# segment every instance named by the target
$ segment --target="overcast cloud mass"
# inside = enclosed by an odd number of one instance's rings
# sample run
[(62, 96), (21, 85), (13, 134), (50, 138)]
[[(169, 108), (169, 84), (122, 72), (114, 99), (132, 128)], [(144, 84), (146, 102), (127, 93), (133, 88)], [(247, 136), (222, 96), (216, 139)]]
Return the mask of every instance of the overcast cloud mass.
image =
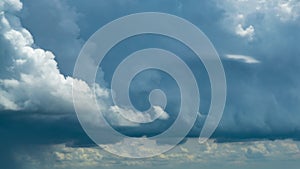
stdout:
[[(170, 0), (162, 1), (115, 0), (109, 1), (102, 0), (74, 1), (68, 0), (40, 1), (20, 0), (1, 0), (0, 5), (0, 164), (4, 169), (33, 168), (45, 169), (60, 168), (135, 168), (144, 167), (181, 168), (187, 164), (192, 168), (244, 168), (281, 168), (285, 166), (298, 168), (300, 155), (299, 144), (300, 134), (300, 82), (299, 78), (300, 52), (299, 44), (300, 38), (300, 2), (296, 0), (251, 0), (197, 1)], [(149, 107), (147, 96), (151, 90), (158, 87), (164, 90), (169, 100), (165, 111), (159, 108), (154, 109), (154, 113), (164, 114), (155, 123), (148, 125), (132, 123), (120, 116), (118, 112), (123, 111), (130, 113), (133, 118), (147, 120), (149, 117), (139, 112), (124, 110), (112, 104), (109, 87), (113, 72), (119, 63), (132, 52), (148, 47), (157, 47), (172, 51), (183, 59), (191, 68), (200, 87), (201, 101), (198, 118), (187, 139), (172, 151), (147, 160), (138, 160), (120, 159), (97, 148), (84, 132), (77, 120), (72, 101), (72, 82), (80, 87), (81, 109), (92, 113), (91, 124), (102, 126), (103, 122), (98, 120), (97, 110), (89, 106), (93, 99), (91, 90), (95, 86), (97, 99), (101, 112), (107, 116), (108, 120), (119, 131), (131, 136), (149, 136), (162, 132), (172, 124), (177, 115), (180, 99), (180, 94), (173, 78), (159, 71), (152, 70), (140, 73), (133, 81), (130, 90), (133, 102), (141, 112)], [(74, 65), (79, 52), (86, 40), (100, 27), (113, 20), (128, 14), (148, 11), (169, 13), (186, 19), (200, 28), (213, 43), (221, 58), (227, 78), (227, 101), (222, 119), (211, 140), (204, 144), (199, 145), (194, 138), (198, 137), (210, 105), (210, 93), (209, 80), (203, 64), (195, 59), (195, 54), (182, 44), (174, 40), (159, 36), (149, 35), (133, 37), (121, 42), (108, 53), (98, 72), (96, 83), (89, 87), (86, 82), (72, 77)]]

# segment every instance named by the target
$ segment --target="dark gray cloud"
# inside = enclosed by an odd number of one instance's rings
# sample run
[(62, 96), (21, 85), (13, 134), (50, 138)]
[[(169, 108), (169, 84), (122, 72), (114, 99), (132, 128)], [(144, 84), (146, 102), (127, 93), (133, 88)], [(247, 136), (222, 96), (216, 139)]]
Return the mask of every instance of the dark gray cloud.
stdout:
[[(0, 57), (0, 133), (1, 137), (0, 146), (1, 165), (7, 169), (21, 168), (22, 164), (10, 162), (17, 162), (16, 155), (17, 150), (29, 151), (33, 154), (39, 155), (38, 151), (45, 151), (49, 145), (60, 144), (65, 144), (70, 147), (87, 147), (95, 145), (83, 131), (72, 108), (71, 95), (71, 77), (66, 78), (62, 75), (71, 75), (76, 58), (82, 45), (96, 30), (110, 21), (127, 14), (149, 11), (167, 12), (184, 18), (190, 21), (200, 28), (214, 44), (222, 59), (227, 78), (228, 93), (226, 107), (220, 124), (213, 136), (219, 142), (226, 142), (249, 141), (260, 139), (300, 139), (300, 99), (299, 60), (300, 50), (299, 46), (300, 34), (299, 14), (300, 6), (298, 1), (278, 1), (260, 3), (255, 1), (245, 4), (241, 1), (228, 0), (224, 1), (172, 1), (140, 1), (132, 0), (124, 2), (120, 0), (114, 1), (49, 1), (43, 0), (36, 2), (24, 0), (23, 5), (5, 0), (5, 6), (0, 3), (1, 17)], [(208, 111), (210, 99), (210, 91), (208, 78), (205, 69), (202, 64), (194, 59), (194, 54), (182, 44), (171, 39), (157, 36), (138, 36), (120, 43), (108, 54), (108, 58), (101, 67), (104, 73), (103, 77), (98, 77), (99, 81), (105, 80), (108, 87), (115, 67), (126, 56), (134, 51), (149, 47), (155, 47), (167, 49), (181, 56), (193, 70), (200, 85), (201, 99), (201, 107), (199, 111), (205, 115)], [(148, 106), (147, 97), (150, 90), (156, 87), (163, 88), (170, 99), (166, 111), (171, 115), (168, 121), (159, 121), (153, 125), (133, 126), (115, 125), (116, 129), (129, 136), (151, 136), (162, 132), (175, 120), (178, 109), (179, 98), (178, 89), (173, 79), (159, 72), (149, 71), (139, 75), (133, 82), (131, 86), (134, 103), (139, 109), (144, 109)], [(259, 159), (269, 152), (261, 152), (259, 148), (254, 147), (245, 152), (246, 158)], [(206, 117), (201, 115), (190, 133), (189, 137), (197, 137)], [(258, 61), (254, 64), (249, 64), (245, 60), (234, 57), (225, 57), (229, 55), (238, 56), (246, 56)], [(24, 50), (24, 46), (29, 46), (33, 49), (40, 49), (33, 52)], [(106, 111), (111, 102), (105, 100), (103, 107)], [(117, 117), (115, 123), (126, 123)], [(6, 25), (3, 19), (9, 20), (10, 25)], [(20, 24), (14, 15), (20, 18)], [(30, 76), (21, 76), (22, 72)]]
[[(126, 3), (122, 1), (92, 1), (88, 3), (80, 1), (44, 1), (34, 2), (23, 0), (24, 7), (21, 12), (15, 12), (21, 17), (21, 25), (17, 24), (11, 27), (18, 31), (24, 26), (34, 36), (28, 40), (35, 40), (35, 45), (23, 39), (25, 43), (30, 43), (34, 48), (38, 46), (51, 51), (55, 54), (55, 60), (50, 59), (54, 66), (50, 68), (42, 62), (42, 64), (31, 63), (24, 67), (18, 67), (16, 72), (11, 73), (10, 67), (14, 65), (19, 51), (13, 51), (15, 46), (7, 42), (7, 37), (0, 36), (2, 50), (0, 52), (1, 101), (3, 109), (15, 109), (13, 113), (5, 110), (1, 110), (1, 132), (10, 140), (19, 140), (18, 144), (45, 144), (68, 143), (73, 146), (91, 144), (76, 120), (72, 106), (69, 87), (57, 89), (61, 82), (70, 83), (67, 79), (63, 78), (54, 84), (48, 83), (58, 81), (35, 77), (31, 80), (44, 82), (39, 86), (28, 86), (26, 79), (19, 77), (21, 72), (31, 74), (38, 70), (48, 73), (54, 70), (60, 76), (59, 70), (65, 75), (71, 75), (75, 60), (83, 42), (97, 29), (112, 20), (127, 14), (138, 12), (153, 11), (166, 12), (180, 16), (190, 21), (199, 27), (211, 40), (222, 58), (227, 78), (228, 88), (227, 102), (223, 118), (214, 136), (222, 140), (258, 139), (256, 138), (277, 139), (286, 138), (299, 139), (300, 135), (299, 93), (300, 89), (299, 72), (299, 62), (300, 49), (297, 45), (300, 39), (299, 26), (299, 4), (295, 1), (285, 5), (284, 1), (276, 1), (273, 5), (268, 4), (256, 4), (246, 5), (241, 9), (236, 9), (240, 4), (230, 1), (223, 3), (212, 1), (151, 1), (143, 2), (131, 0)], [(194, 62), (193, 53), (180, 43), (160, 37), (136, 37), (117, 46), (109, 55), (114, 56), (114, 60), (107, 60), (103, 68), (105, 80), (109, 81), (113, 70), (120, 59), (133, 51), (147, 47), (161, 47), (172, 51), (183, 57), (196, 72), (198, 82), (204, 85), (200, 90), (203, 94), (200, 112), (204, 114), (208, 111), (210, 97), (209, 90), (209, 84), (203, 64)], [(152, 86), (161, 86), (168, 90), (171, 102), (168, 108), (169, 113), (178, 110), (178, 92), (171, 78), (160, 74), (146, 73), (137, 78), (133, 85), (135, 89), (132, 94), (145, 99)], [(156, 124), (155, 127), (147, 125), (138, 128), (132, 127), (121, 127), (117, 129), (131, 136), (154, 135), (170, 125), (175, 116), (172, 116), (169, 122), (159, 128), (160, 124)], [(256, 64), (247, 64), (235, 59), (225, 58), (229, 54), (250, 56), (260, 62)], [(204, 119), (200, 119), (189, 136), (197, 136), (202, 125)], [(11, 4), (6, 7), (0, 7), (6, 11), (5, 17), (9, 18), (15, 10)], [(38, 61), (41, 55), (46, 55), (47, 51), (41, 51), (27, 56), (38, 56), (33, 62)], [(139, 80), (146, 79), (150, 76), (155, 76), (146, 84), (139, 84)], [(148, 105), (146, 101), (141, 103), (143, 108)], [(261, 6), (261, 10), (254, 10), (257, 6)], [(20, 136), (13, 136), (12, 133), (18, 133)], [(197, 69), (201, 69), (201, 73), (197, 73)], [(140, 43), (148, 39), (147, 43)], [(58, 69), (54, 65), (58, 62)], [(42, 111), (44, 107), (49, 111)], [(30, 107), (34, 109), (21, 109)], [(28, 34), (23, 32), (24, 37)], [(2, 30), (1, 35), (5, 35)], [(16, 89), (15, 85), (20, 85)]]

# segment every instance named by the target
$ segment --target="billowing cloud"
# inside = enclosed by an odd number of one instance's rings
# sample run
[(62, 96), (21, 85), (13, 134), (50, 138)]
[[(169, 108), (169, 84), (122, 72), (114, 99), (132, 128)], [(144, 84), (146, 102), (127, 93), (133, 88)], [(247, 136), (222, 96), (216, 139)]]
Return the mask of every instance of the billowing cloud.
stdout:
[[(224, 65), (227, 76), (228, 90), (228, 101), (219, 131), (229, 131), (238, 130), (242, 133), (246, 130), (251, 130), (252, 134), (248, 137), (259, 137), (255, 134), (258, 129), (264, 131), (261, 137), (280, 133), (288, 137), (296, 136), (288, 133), (299, 130), (297, 124), (299, 105), (290, 103), (296, 102), (300, 98), (294, 94), (299, 91), (298, 80), (293, 77), (297, 70), (297, 61), (289, 62), (297, 58), (298, 49), (294, 45), (299, 37), (297, 22), (299, 18), (297, 14), (299, 3), (295, 1), (277, 1), (273, 3), (266, 1), (236, 1), (216, 2), (206, 1), (202, 2), (192, 1), (188, 3), (175, 3), (170, 6), (154, 1), (146, 5), (133, 1), (129, 4), (125, 4), (119, 1), (107, 2), (102, 1), (86, 4), (80, 2), (56, 1), (51, 7), (55, 12), (51, 17), (55, 23), (49, 29), (49, 34), (60, 35), (58, 30), (63, 30), (70, 41), (76, 41), (69, 49), (79, 50), (81, 39), (86, 39), (103, 24), (127, 13), (154, 10), (175, 14), (186, 18), (201, 28), (215, 44), (221, 55), (231, 54), (229, 58), (248, 63), (262, 63), (253, 65), (243, 64), (229, 61), (228, 57), (224, 61)], [(1, 38), (1, 47), (6, 50), (1, 51), (1, 87), (0, 104), (2, 110), (17, 110), (60, 112), (73, 112), (71, 89), (72, 81), (76, 80), (61, 73), (55, 60), (62, 56), (55, 57), (52, 52), (38, 48), (34, 42), (32, 35), (47, 48), (52, 48), (54, 53), (58, 53), (67, 42), (59, 40), (62, 35), (51, 37), (56, 39), (54, 47), (47, 43), (48, 37), (42, 32), (47, 32), (47, 27), (39, 27), (48, 23), (47, 18), (40, 20), (41, 24), (34, 24), (29, 21), (32, 15), (37, 15), (49, 2), (39, 3), (38, 8), (26, 0), (21, 18), (30, 29), (26, 29), (20, 24), (20, 20), (12, 15), (22, 8), (22, 3), (15, 1), (8, 1), (2, 4)], [(110, 91), (98, 85), (101, 109), (109, 115), (113, 114), (112, 120), (116, 124), (127, 124), (117, 117), (118, 113), (112, 112), (111, 102), (108, 96)], [(83, 98), (91, 96), (91, 89), (84, 82), (77, 80), (78, 85), (82, 86), (83, 108), (88, 109), (90, 101)], [(281, 129), (275, 124), (278, 118), (282, 120), (282, 125), (286, 126)], [(142, 86), (149, 85), (148, 81), (142, 80)], [(206, 98), (201, 99), (201, 103), (210, 101)], [(198, 71), (198, 64), (191, 68)], [(202, 5), (204, 10), (195, 10)], [(275, 74), (282, 78), (271, 78)], [(169, 107), (179, 107), (174, 103)], [(183, 55), (187, 55), (185, 50), (182, 50)], [(69, 63), (61, 61), (60, 65)], [(204, 83), (199, 77), (198, 82)], [(117, 7), (120, 13), (115, 13)], [(164, 88), (170, 88), (168, 83)], [(91, 24), (95, 20), (100, 22)], [(64, 10), (66, 15), (61, 15)], [(249, 41), (250, 36), (254, 38)], [(208, 11), (212, 15), (207, 15)], [(238, 55), (244, 53), (248, 55)], [(236, 136), (226, 135), (230, 137)]]
[[(134, 1), (128, 4), (120, 1), (90, 1), (94, 3), (86, 3), (75, 1), (53, 1), (55, 2), (41, 1), (36, 5), (28, 1), (24, 1), (24, 5), (18, 1), (6, 1), (0, 2), (1, 16), (1, 47), (0, 78), (0, 107), (2, 112), (9, 110), (18, 111), (37, 112), (41, 114), (53, 114), (52, 118), (60, 113), (74, 114), (71, 92), (72, 83), (76, 83), (81, 88), (82, 98), (82, 108), (88, 111), (96, 112), (90, 104), (92, 89), (85, 82), (66, 76), (73, 67), (72, 63), (65, 60), (64, 55), (74, 61), (83, 41), (102, 25), (120, 16), (134, 12), (151, 11), (158, 11), (171, 13), (188, 19), (204, 31), (213, 42), (221, 56), (227, 56), (223, 61), (227, 77), (228, 89), (228, 100), (222, 121), (214, 137), (243, 138), (298, 138), (299, 126), (299, 107), (297, 103), (300, 99), (296, 94), (300, 91), (297, 78), (299, 49), (295, 45), (299, 38), (299, 1), (276, 1), (272, 3), (268, 1), (226, 1), (222, 2), (208, 1), (173, 2), (167, 1), (161, 5), (159, 1), (152, 1), (145, 4)], [(95, 84), (101, 110), (110, 116), (113, 123), (121, 126), (132, 125), (117, 115), (116, 107), (112, 107), (108, 90), (102, 86)], [(150, 87), (150, 82), (141, 79), (141, 87)], [(169, 114), (163, 113), (162, 120), (175, 119)], [(47, 14), (43, 19), (39, 19), (38, 14), (45, 10)], [(140, 112), (132, 112), (139, 115), (135, 118), (149, 119), (149, 117), (141, 117)], [(156, 80), (150, 79), (151, 83), (162, 80), (160, 75)], [(42, 27), (53, 20), (54, 24), (47, 27)], [(209, 102), (209, 97), (205, 97), (201, 102)], [(178, 49), (184, 55), (188, 55), (185, 50)], [(193, 65), (192, 70), (198, 70), (198, 65)], [(116, 55), (120, 55), (124, 50), (119, 50)], [(174, 102), (170, 107), (179, 107)], [(99, 116), (95, 113), (91, 120)], [(197, 125), (205, 120), (205, 115)], [(43, 50), (44, 46), (52, 51)], [(244, 64), (239, 63), (259, 63), (261, 64)], [(201, 83), (206, 82), (200, 79), (196, 79)], [(21, 21), (15, 14), (21, 15)], [(163, 87), (170, 88), (168, 83)], [(198, 127), (196, 133), (191, 136), (198, 135)], [(51, 10), (46, 11), (48, 5)], [(159, 109), (156, 113), (161, 114)], [(277, 123), (280, 118), (281, 124)], [(140, 45), (144, 43), (133, 43)], [(61, 69), (65, 69), (62, 74)], [(148, 76), (143, 76), (145, 80)], [(236, 60), (241, 62), (229, 61)]]
[[(1, 99), (0, 106), (2, 110), (27, 110), (36, 111), (38, 110), (48, 112), (70, 112), (72, 109), (72, 97), (71, 95), (72, 83), (80, 83), (79, 80), (73, 79), (70, 77), (64, 77), (59, 71), (57, 67), (57, 62), (54, 60), (55, 56), (50, 51), (46, 51), (42, 49), (33, 47), (34, 43), (33, 38), (28, 30), (22, 27), (19, 18), (13, 15), (12, 9), (20, 10), (20, 3), (9, 4), (7, 8), (4, 4), (0, 15), (1, 19), (1, 24), (0, 28), (2, 44), (1, 45), (7, 54), (5, 58), (13, 63), (5, 66), (9, 69), (7, 77), (0, 80), (1, 92)], [(90, 92), (89, 89), (81, 91)]]
[(1, 48), (5, 49), (7, 60), (11, 60), (12, 65), (4, 65), (8, 70), (5, 74), (7, 78), (0, 79), (0, 108), (3, 112), (4, 110), (21, 111), (27, 111), (51, 114), (67, 114), (74, 115), (72, 92), (72, 85), (76, 86), (74, 89), (81, 101), (79, 104), (80, 109), (90, 113), (91, 115), (90, 121), (98, 125), (104, 122), (96, 120), (99, 119), (99, 112), (93, 103), (94, 103), (93, 93), (92, 89), (94, 88), (101, 113), (109, 114), (114, 125), (131, 125), (131, 123), (116, 113), (114, 115), (110, 112), (116, 112), (109, 107), (113, 104), (110, 99), (108, 89), (100, 87), (98, 84), (93, 84), (93, 86), (89, 86), (83, 81), (61, 74), (59, 69), (55, 60), (55, 55), (51, 52), (35, 47), (33, 37), (27, 29), (23, 28), (18, 17), (13, 14), (20, 10), (23, 4), (18, 1), (5, 1), (6, 3), (2, 4), (0, 16), (1, 18), (0, 23), (1, 41)]
[[(300, 99), (299, 60), (300, 49), (297, 45), (300, 39), (299, 26), (300, 3), (296, 0), (254, 1), (238, 1), (234, 0), (216, 1), (178, 1), (168, 0), (163, 2), (156, 0), (141, 3), (137, 1), (124, 2), (120, 0), (110, 1), (102, 1), (92, 0), (87, 3), (79, 1), (42, 1), (37, 2), (12, 0), (1, 0), (0, 5), (0, 122), (1, 144), (0, 158), (9, 161), (13, 158), (28, 162), (29, 168), (33, 168), (40, 162), (39, 168), (46, 168), (44, 161), (50, 157), (56, 168), (68, 168), (73, 165), (82, 167), (77, 161), (88, 167), (95, 167), (112, 164), (121, 164), (121, 168), (137, 165), (165, 164), (169, 162), (183, 162), (181, 166), (186, 167), (186, 161), (195, 168), (199, 168), (199, 163), (207, 162), (207, 169), (224, 167), (223, 163), (211, 166), (211, 160), (222, 159), (236, 164), (238, 168), (245, 163), (259, 169), (260, 159), (271, 159), (278, 168), (280, 159), (299, 160), (299, 142), (291, 140), (261, 141), (248, 141), (254, 139), (300, 139), (299, 110)], [(95, 31), (106, 23), (126, 14), (146, 11), (157, 11), (171, 13), (189, 20), (201, 29), (211, 39), (222, 58), (227, 78), (228, 93), (226, 107), (222, 120), (213, 137), (222, 143), (209, 142), (204, 145), (184, 145), (174, 153), (164, 154), (157, 158), (155, 162), (133, 160), (107, 159), (108, 155), (95, 148), (67, 148), (63, 145), (80, 146), (93, 145), (81, 129), (74, 114), (72, 99), (72, 84), (76, 84), (81, 94), (81, 109), (94, 113), (88, 118), (97, 125), (101, 124), (98, 112), (92, 104), (92, 88), (95, 87), (100, 111), (107, 114), (112, 124), (121, 127), (119, 129), (129, 135), (142, 136), (153, 130), (160, 132), (164, 126), (158, 125), (142, 128), (127, 121), (119, 115), (120, 111), (131, 114), (135, 119), (148, 121), (150, 117), (139, 112), (130, 112), (111, 105), (109, 90), (101, 85), (88, 86), (84, 81), (70, 77), (77, 54), (85, 40)], [(158, 83), (164, 80), (162, 76), (151, 73), (154, 78), (143, 77), (134, 87), (152, 89), (151, 85), (155, 83), (169, 89), (169, 83), (162, 85)], [(192, 62), (191, 70), (198, 72), (200, 66), (190, 59), (190, 53), (167, 41), (169, 43), (156, 43), (156, 47), (162, 44), (186, 57), (185, 60)], [(47, 158), (39, 154), (36, 146), (30, 151), (15, 153), (22, 144), (30, 145), (47, 144), (40, 153), (46, 153)], [(189, 136), (198, 136), (208, 106), (201, 106), (201, 113), (194, 129)], [(154, 113), (162, 115), (160, 119), (165, 124), (174, 119), (172, 112), (167, 113), (157, 106)], [(139, 90), (135, 96), (136, 103), (143, 104), (144, 90)], [(139, 43), (132, 43), (127, 49), (145, 47), (145, 39), (141, 38)], [(175, 90), (171, 89), (168, 94), (175, 100), (168, 107), (177, 108)], [(209, 103), (208, 89), (201, 93), (201, 103)], [(123, 49), (113, 53), (117, 55), (125, 55), (127, 51)], [(103, 70), (114, 69), (114, 63), (106, 65)], [(206, 79), (196, 78), (201, 86)], [(17, 168), (17, 166), (6, 167), (7, 163), (1, 163), (7, 168)], [(227, 143), (240, 140), (249, 142)], [(52, 147), (48, 144), (61, 144)], [(205, 154), (199, 155), (199, 151)]]

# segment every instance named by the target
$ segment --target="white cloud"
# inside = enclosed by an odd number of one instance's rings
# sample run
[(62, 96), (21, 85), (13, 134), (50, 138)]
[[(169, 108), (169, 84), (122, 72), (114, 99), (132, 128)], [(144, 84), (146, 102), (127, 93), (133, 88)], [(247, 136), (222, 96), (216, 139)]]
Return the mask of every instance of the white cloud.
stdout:
[(218, 6), (225, 11), (226, 18), (223, 22), (224, 27), (235, 34), (239, 36), (248, 38), (249, 41), (255, 39), (255, 32), (259, 29), (268, 29), (262, 26), (262, 23), (266, 23), (271, 24), (278, 21), (283, 22), (296, 22), (299, 20), (300, 8), (300, 1), (296, 0), (277, 0), (273, 1), (259, 0), (226, 0), (222, 1), (217, 1)]
[[(109, 109), (112, 104), (110, 97), (109, 90), (101, 87), (97, 83), (90, 86), (83, 81), (70, 77), (66, 77), (61, 73), (55, 60), (55, 56), (52, 52), (44, 50), (40, 48), (35, 48), (34, 40), (30, 32), (21, 25), (19, 18), (15, 16), (13, 12), (7, 13), (6, 10), (17, 11), (21, 9), (22, 5), (19, 1), (1, 1), (0, 6), (0, 29), (1, 49), (5, 49), (6, 54), (5, 59), (10, 60), (12, 65), (5, 65), (9, 70), (4, 78), (0, 79), (0, 110), (29, 111), (35, 111), (41, 113), (62, 113), (73, 114), (74, 110), (73, 106), (72, 89), (73, 83), (80, 99), (79, 108), (91, 114), (86, 118), (96, 125), (100, 125), (104, 123), (100, 119), (100, 112), (108, 115), (108, 119), (115, 125), (133, 125), (118, 114), (114, 113)], [(99, 106), (97, 108), (94, 103), (93, 90), (91, 89), (95, 89), (96, 98)], [(163, 113), (162, 117), (167, 117)]]
[[(3, 46), (1, 47), (7, 50), (9, 54), (6, 58), (12, 60), (13, 65), (10, 65), (9, 79), (0, 79), (0, 89), (2, 93), (2, 102), (0, 102), (0, 109), (22, 110), (29, 109), (34, 110), (38, 109), (51, 110), (55, 109), (63, 111), (72, 107), (70, 94), (65, 93), (69, 93), (72, 85), (72, 79), (68, 77), (66, 78), (59, 73), (56, 62), (52, 53), (38, 48), (36, 49), (32, 47), (33, 43), (33, 39), (30, 33), (21, 26), (19, 19), (11, 14), (6, 13), (5, 7), (1, 12), (0, 17), (0, 30), (2, 38), (4, 42), (2, 42)], [(1, 6), (9, 6), (10, 8), (20, 10), (20, 3), (15, 3), (18, 1), (14, 1), (14, 3), (5, 3)], [(64, 105), (60, 107), (61, 103), (57, 105), (53, 104), (56, 100), (63, 101)], [(58, 93), (62, 93), (64, 95), (59, 95)]]
[(253, 26), (251, 25), (248, 27), (244, 29), (241, 24), (238, 24), (236, 28), (236, 34), (242, 37), (247, 37), (250, 39), (248, 40), (253, 40), (254, 32), (255, 31)]
[(124, 115), (128, 118), (129, 121), (140, 123), (148, 123), (153, 121), (158, 118), (159, 119), (165, 120), (169, 118), (169, 115), (159, 106), (153, 106), (150, 110), (149, 112), (141, 112), (130, 109), (125, 109), (118, 106), (111, 106), (110, 109), (112, 112)]
[(255, 59), (256, 58), (254, 58), (250, 56), (242, 55), (228, 54), (227, 53), (226, 58), (233, 60), (241, 61), (242, 62), (252, 64), (260, 63), (260, 61)]

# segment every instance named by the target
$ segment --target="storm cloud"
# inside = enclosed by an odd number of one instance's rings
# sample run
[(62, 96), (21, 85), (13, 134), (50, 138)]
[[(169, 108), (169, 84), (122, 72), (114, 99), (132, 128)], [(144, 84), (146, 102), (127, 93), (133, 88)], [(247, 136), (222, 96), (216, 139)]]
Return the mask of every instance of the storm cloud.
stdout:
[[(109, 55), (116, 57), (108, 58), (101, 69), (102, 73), (98, 79), (98, 83), (91, 87), (81, 80), (72, 78), (72, 73), (77, 56), (83, 44), (96, 30), (110, 21), (127, 14), (149, 11), (154, 11), (170, 13), (184, 18), (190, 21), (200, 28), (210, 39), (221, 57), (227, 78), (227, 101), (222, 120), (213, 137), (220, 142), (263, 139), (292, 139), (296, 140), (300, 139), (300, 99), (299, 95), (300, 85), (299, 75), (300, 53), (299, 43), (300, 37), (300, 3), (296, 0), (256, 1), (237, 1), (233, 0), (219, 1), (173, 1), (169, 0), (161, 2), (156, 0), (141, 2), (133, 0), (125, 2), (121, 1), (101, 1), (91, 0), (87, 3), (80, 1), (50, 1), (42, 0), (37, 2), (12, 0), (0, 1), (0, 134), (5, 138), (0, 141), (8, 145), (0, 148), (7, 153), (4, 160), (13, 158), (14, 146), (41, 144), (51, 145), (56, 144), (65, 144), (69, 146), (80, 146), (93, 145), (80, 126), (73, 108), (72, 95), (72, 83), (76, 83), (82, 88), (82, 108), (92, 112), (97, 112), (89, 104), (91, 100), (92, 87), (96, 87), (99, 101), (102, 112), (107, 114), (118, 130), (128, 135), (136, 136), (151, 135), (162, 132), (174, 121), (178, 107), (178, 89), (172, 79), (158, 72), (146, 73), (137, 77), (133, 83), (132, 92), (137, 98), (133, 101), (143, 109), (148, 106), (146, 95), (153, 87), (161, 87), (167, 90), (167, 96), (171, 98), (166, 111), (165, 118), (161, 119), (162, 123), (136, 126), (119, 116), (113, 106), (110, 98), (109, 83), (114, 69), (123, 56), (141, 48), (150, 47), (162, 47), (168, 49), (181, 56), (189, 65), (194, 73), (200, 71), (196, 78), (200, 85), (201, 97), (200, 115), (189, 137), (198, 137), (210, 105), (210, 93), (209, 82), (203, 64), (194, 62), (192, 52), (182, 44), (160, 37), (135, 37), (119, 44)], [(246, 156), (255, 156), (255, 150), (248, 150)], [(139, 114), (135, 118), (148, 118)], [(8, 168), (15, 168), (12, 164), (7, 163)]]

